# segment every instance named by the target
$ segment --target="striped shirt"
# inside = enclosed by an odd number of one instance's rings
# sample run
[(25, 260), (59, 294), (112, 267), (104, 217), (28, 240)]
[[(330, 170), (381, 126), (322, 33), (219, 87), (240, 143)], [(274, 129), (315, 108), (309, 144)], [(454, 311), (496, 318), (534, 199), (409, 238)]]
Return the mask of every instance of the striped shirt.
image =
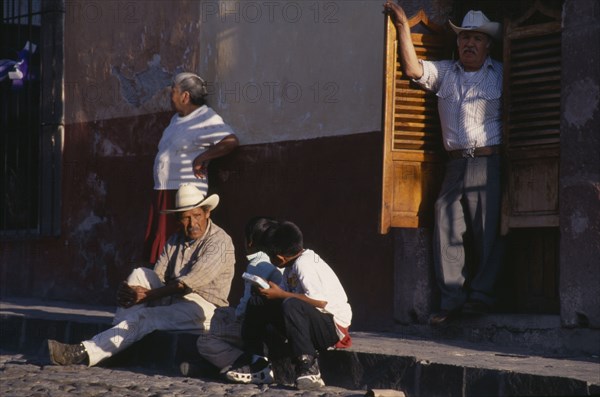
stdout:
[(204, 236), (192, 242), (188, 242), (182, 232), (176, 233), (169, 238), (154, 268), (160, 279), (165, 284), (173, 280), (178, 280), (186, 286), (187, 293), (196, 293), (209, 302), (217, 306), (228, 306), (228, 298), (234, 273), (235, 256), (233, 243), (229, 235), (210, 220)]
[(502, 80), (503, 72), (501, 63), (488, 57), (480, 70), (471, 74), (465, 72), (459, 61), (419, 61), (423, 64), (424, 75), (419, 79), (414, 81), (425, 89), (436, 93), (438, 100), (438, 108), (442, 129), (444, 147), (448, 151), (497, 145), (502, 143)]

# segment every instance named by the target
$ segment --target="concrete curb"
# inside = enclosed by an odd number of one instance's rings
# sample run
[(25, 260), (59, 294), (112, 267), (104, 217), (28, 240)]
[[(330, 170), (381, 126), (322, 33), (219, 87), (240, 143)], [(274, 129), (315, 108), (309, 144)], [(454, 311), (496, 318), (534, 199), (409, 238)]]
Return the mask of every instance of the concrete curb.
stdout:
[[(349, 389), (390, 389), (403, 391), (407, 396), (462, 395), (600, 395), (600, 360), (596, 357), (549, 358), (498, 348), (494, 345), (474, 344), (457, 341), (434, 341), (386, 333), (352, 332), (354, 344), (350, 349), (323, 352), (320, 358), (321, 370), (326, 384)], [(61, 302), (44, 303), (32, 300), (10, 300), (0, 301), (0, 345), (1, 349), (47, 357), (46, 340), (50, 338), (70, 343), (80, 342), (109, 327), (112, 319), (112, 307), (89, 307)], [(182, 362), (201, 362), (195, 348), (195, 342), (199, 332), (155, 332), (102, 365), (121, 366), (136, 365), (160, 370), (173, 375), (180, 375), (179, 366)], [(289, 360), (274, 361), (274, 373), (279, 382), (285, 384), (293, 384), (293, 374)], [(218, 372), (207, 364), (202, 365), (204, 377), (214, 377)]]

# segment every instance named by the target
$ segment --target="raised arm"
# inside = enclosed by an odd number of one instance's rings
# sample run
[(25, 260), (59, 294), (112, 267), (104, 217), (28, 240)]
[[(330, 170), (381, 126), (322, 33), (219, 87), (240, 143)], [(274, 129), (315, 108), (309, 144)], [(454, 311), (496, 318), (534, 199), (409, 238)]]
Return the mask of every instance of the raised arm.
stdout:
[(410, 27), (408, 23), (408, 19), (403, 9), (393, 0), (388, 0), (384, 5), (384, 10), (390, 17), (397, 30), (399, 43), (398, 48), (398, 52), (400, 57), (401, 65), (406, 76), (411, 79), (419, 79), (423, 74), (423, 68), (421, 64), (418, 60), (416, 52), (411, 38)]

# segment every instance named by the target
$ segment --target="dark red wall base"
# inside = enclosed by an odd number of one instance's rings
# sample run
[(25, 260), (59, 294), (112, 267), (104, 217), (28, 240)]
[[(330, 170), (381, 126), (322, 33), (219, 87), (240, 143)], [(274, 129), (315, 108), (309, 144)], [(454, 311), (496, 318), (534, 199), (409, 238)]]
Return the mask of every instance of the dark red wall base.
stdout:
[[(300, 226), (305, 236), (305, 246), (314, 250), (335, 270), (344, 285), (354, 312), (353, 329), (384, 329), (392, 324), (393, 280), (393, 239), (377, 234), (381, 189), (381, 133), (374, 133), (279, 143), (241, 146), (227, 157), (213, 161), (209, 171), (211, 192), (221, 195), (221, 201), (212, 218), (232, 236), (236, 249), (236, 276), (241, 274), (246, 266), (242, 228), (251, 216), (262, 215), (291, 220)], [(152, 189), (152, 166), (156, 145), (171, 114), (164, 114), (66, 126), (63, 161), (62, 232), (59, 237), (0, 242), (1, 293), (5, 296), (23, 296), (113, 305), (117, 285), (141, 260), (141, 250)], [(241, 278), (235, 277), (229, 303), (236, 305), (243, 290)]]

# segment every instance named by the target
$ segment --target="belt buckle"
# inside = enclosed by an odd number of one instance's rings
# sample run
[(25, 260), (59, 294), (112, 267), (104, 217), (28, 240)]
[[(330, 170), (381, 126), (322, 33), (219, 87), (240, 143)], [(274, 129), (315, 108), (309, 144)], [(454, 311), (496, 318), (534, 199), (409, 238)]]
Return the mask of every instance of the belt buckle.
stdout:
[(463, 150), (462, 155), (463, 158), (474, 158), (475, 156), (475, 147), (473, 147)]

